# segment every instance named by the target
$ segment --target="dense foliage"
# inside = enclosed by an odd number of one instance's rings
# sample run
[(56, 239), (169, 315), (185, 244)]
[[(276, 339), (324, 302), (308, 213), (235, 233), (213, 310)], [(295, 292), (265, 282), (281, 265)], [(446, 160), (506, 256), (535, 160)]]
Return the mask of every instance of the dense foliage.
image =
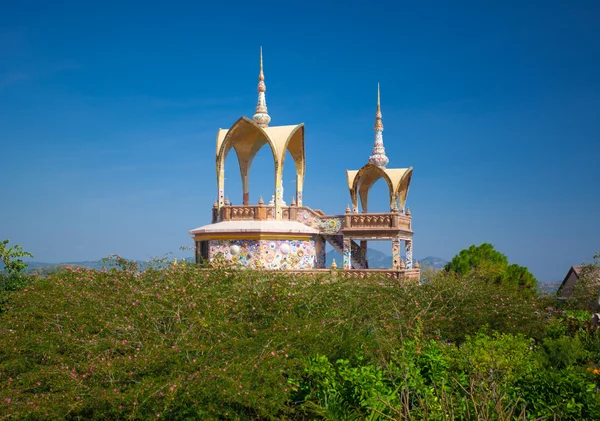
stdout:
[(525, 267), (515, 264), (509, 264), (507, 257), (503, 254), (495, 250), (491, 244), (487, 243), (483, 243), (478, 246), (473, 245), (468, 248), (463, 250), (457, 255), (445, 266), (445, 270), (454, 272), (460, 275), (473, 276), (498, 283), (511, 284), (516, 285), (527, 291), (536, 292), (537, 281), (531, 272)]
[(573, 293), (567, 300), (566, 304), (568, 308), (577, 309), (585, 309), (589, 311), (600, 311), (600, 253), (596, 253), (594, 257), (593, 261), (581, 267), (579, 278), (573, 289)]
[(9, 275), (14, 275), (26, 270), (27, 264), (23, 261), (22, 257), (34, 257), (31, 253), (24, 251), (21, 246), (17, 245), (10, 247), (8, 247), (10, 239), (6, 239), (0, 242), (0, 260), (4, 267), (4, 272)]
[(600, 334), (590, 326), (588, 313), (564, 313), (547, 307), (546, 301), (522, 295), (518, 286), (497, 284), (451, 272), (427, 273), (425, 285), (405, 283), (386, 279), (343, 279), (332, 274), (320, 278), (250, 271), (207, 270), (183, 263), (138, 271), (134, 263), (118, 260), (121, 267), (98, 271), (69, 268), (9, 292), (0, 317), (0, 419), (271, 419), (373, 419), (566, 419), (600, 419), (600, 405), (597, 392), (600, 376)]

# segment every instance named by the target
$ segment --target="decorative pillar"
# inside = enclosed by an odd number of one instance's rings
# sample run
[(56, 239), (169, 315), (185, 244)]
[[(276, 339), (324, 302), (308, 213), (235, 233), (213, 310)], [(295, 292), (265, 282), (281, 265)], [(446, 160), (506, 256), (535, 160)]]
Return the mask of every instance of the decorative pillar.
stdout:
[(218, 199), (217, 201), (218, 205), (218, 209), (221, 209), (225, 204), (224, 186), (225, 182), (224, 169), (224, 162), (222, 162), (220, 170), (219, 168), (218, 177)]
[(297, 174), (296, 181), (296, 203), (298, 207), (302, 207), (303, 193), (303, 176), (299, 174)]
[(365, 268), (368, 268), (367, 251), (367, 240), (361, 240), (360, 243), (361, 254), (362, 254), (361, 258), (363, 259)]
[(242, 204), (247, 206), (248, 204), (249, 206), (249, 186), (248, 171), (249, 165), (248, 161), (242, 161), (244, 162), (240, 162), (240, 170), (242, 179), (243, 197)]
[(399, 270), (400, 268), (401, 263), (400, 248), (400, 238), (396, 237), (392, 239), (392, 261), (393, 269)]
[(282, 178), (282, 168), (280, 160), (279, 162), (276, 162), (275, 177), (275, 220), (282, 220), (282, 203), (283, 199)]
[(412, 243), (412, 239), (408, 240), (408, 238), (405, 242), (406, 263), (406, 268), (409, 269), (413, 269), (413, 258)]
[(315, 237), (315, 268), (326, 268), (326, 243), (324, 237), (319, 235)]
[(346, 269), (352, 269), (351, 256), (351, 239), (349, 238), (344, 237), (343, 242), (343, 268)]

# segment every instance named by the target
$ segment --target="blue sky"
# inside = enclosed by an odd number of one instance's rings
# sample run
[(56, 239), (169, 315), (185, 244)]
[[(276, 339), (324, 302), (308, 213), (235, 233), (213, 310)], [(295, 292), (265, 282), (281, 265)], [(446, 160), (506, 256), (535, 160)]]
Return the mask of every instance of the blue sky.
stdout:
[[(35, 254), (35, 260), (52, 262), (97, 259), (113, 253), (139, 259), (162, 255), (192, 243), (186, 231), (209, 222), (211, 205), (216, 196), (214, 156), (216, 129), (229, 127), (240, 115), (251, 116), (255, 109), (259, 46), (263, 46), (269, 111), (273, 126), (305, 122), (307, 165), (304, 204), (331, 213), (342, 213), (349, 200), (344, 171), (361, 167), (371, 154), (377, 82), (381, 82), (385, 148), (392, 167), (415, 167), (408, 202), (413, 215), (415, 257), (433, 255), (448, 259), (468, 245), (491, 242), (513, 262), (525, 265), (542, 281), (561, 280), (570, 266), (589, 259), (600, 250), (600, 25), (600, 2), (344, 2), (165, 2), (21, 2), (3, 3), (0, 15), (0, 238), (8, 238)], [(265, 148), (254, 163), (251, 178), (251, 202), (272, 195), (272, 163)], [(242, 202), (235, 157), (231, 155), (226, 164), (226, 193), (234, 203)], [(385, 210), (385, 186), (381, 180), (374, 188), (371, 210)], [(285, 195), (288, 203), (294, 190), (292, 164), (284, 172)]]

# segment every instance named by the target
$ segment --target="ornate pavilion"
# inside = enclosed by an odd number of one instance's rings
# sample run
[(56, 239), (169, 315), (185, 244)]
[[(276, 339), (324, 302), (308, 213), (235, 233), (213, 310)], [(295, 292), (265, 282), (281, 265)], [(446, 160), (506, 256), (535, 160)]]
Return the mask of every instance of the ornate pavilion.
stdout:
[[(352, 207), (346, 207), (345, 213), (338, 215), (327, 215), (303, 204), (303, 186), (305, 171), (304, 124), (281, 126), (271, 126), (265, 97), (266, 87), (264, 79), (262, 53), (261, 48), (256, 112), (252, 118), (241, 117), (228, 129), (218, 129), (216, 143), (216, 173), (219, 199), (213, 204), (211, 224), (191, 230), (196, 246), (196, 262), (213, 261), (217, 256), (235, 266), (262, 269), (318, 272), (325, 269), (327, 242), (343, 256), (343, 272), (363, 275), (372, 272), (386, 272), (390, 277), (419, 279), (418, 263), (412, 260), (412, 239), (413, 235), (410, 209), (405, 211), (407, 196), (412, 175), (412, 168), (386, 168), (389, 160), (385, 153), (383, 141), (383, 126), (378, 85), (377, 109), (374, 128), (375, 138), (371, 156), (363, 167), (357, 170), (347, 170), (346, 174)], [(274, 162), (274, 195), (268, 204), (261, 198), (257, 204), (249, 204), (249, 173), (252, 162), (258, 151), (265, 145), (271, 150)], [(241, 205), (232, 205), (225, 195), (225, 161), (232, 148), (237, 155), (241, 176), (243, 193)], [(368, 242), (375, 240), (392, 240), (392, 269), (369, 269), (366, 251)], [(368, 199), (371, 188), (379, 179), (384, 179), (388, 187), (390, 212), (382, 213), (368, 212)], [(296, 190), (294, 198), (288, 206), (284, 201), (282, 182), (284, 162), (288, 150), (293, 159), (296, 175)], [(405, 249), (405, 261), (401, 257), (402, 242)]]

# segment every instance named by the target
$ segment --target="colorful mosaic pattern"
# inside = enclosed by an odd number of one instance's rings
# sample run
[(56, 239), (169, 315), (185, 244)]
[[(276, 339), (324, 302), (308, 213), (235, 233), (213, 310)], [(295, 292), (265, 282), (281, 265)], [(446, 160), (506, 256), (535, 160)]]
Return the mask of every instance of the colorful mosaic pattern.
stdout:
[(314, 239), (310, 240), (210, 240), (209, 245), (209, 254), (211, 261), (220, 257), (231, 263), (250, 268), (260, 269), (302, 270), (315, 268), (316, 252)]
[(351, 254), (352, 247), (351, 246), (351, 241), (348, 237), (343, 240), (343, 268), (346, 269), (352, 269)]
[(400, 258), (401, 260), (400, 251), (400, 240), (396, 238), (397, 239), (392, 239), (392, 266), (395, 270), (400, 268)]
[(305, 209), (303, 209), (298, 211), (297, 216), (297, 220), (302, 223), (312, 228), (318, 229), (321, 233), (326, 234), (335, 234), (339, 232), (343, 227), (343, 218), (332, 218), (322, 219), (318, 216)]
[(412, 240), (405, 240), (406, 263), (406, 268), (408, 269), (412, 269), (413, 267), (413, 259), (412, 244)]

